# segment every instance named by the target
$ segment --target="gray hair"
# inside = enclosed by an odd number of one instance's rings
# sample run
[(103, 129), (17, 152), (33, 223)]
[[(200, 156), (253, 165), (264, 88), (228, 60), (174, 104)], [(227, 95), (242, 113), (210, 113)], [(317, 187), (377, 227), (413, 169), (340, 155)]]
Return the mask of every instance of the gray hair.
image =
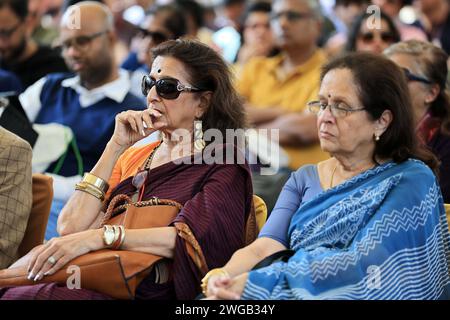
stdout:
[[(384, 50), (383, 54), (388, 57), (389, 57), (395, 54), (406, 54), (417, 58), (416, 61), (420, 71), (426, 78), (431, 78), (432, 81), (438, 83), (443, 90), (447, 86), (444, 80), (447, 72), (446, 63), (448, 56), (442, 49), (429, 42), (414, 40), (409, 40), (394, 44)], [(433, 66), (439, 66), (439, 68), (433, 68)]]
[[(311, 11), (315, 19), (319, 20), (321, 23), (323, 20), (323, 15), (321, 6), (319, 0), (300, 0), (306, 3)], [(280, 1), (282, 0), (275, 0), (272, 2)]]

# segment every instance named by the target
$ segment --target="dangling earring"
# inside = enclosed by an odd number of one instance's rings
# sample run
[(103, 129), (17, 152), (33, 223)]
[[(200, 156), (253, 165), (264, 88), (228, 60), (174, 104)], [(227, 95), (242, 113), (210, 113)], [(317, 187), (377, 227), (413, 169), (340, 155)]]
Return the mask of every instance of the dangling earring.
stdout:
[(375, 141), (379, 141), (380, 140), (380, 136), (379, 135), (375, 133), (374, 135), (374, 139)]
[(206, 144), (203, 138), (202, 121), (194, 121), (194, 147), (195, 151), (201, 152), (205, 147)]

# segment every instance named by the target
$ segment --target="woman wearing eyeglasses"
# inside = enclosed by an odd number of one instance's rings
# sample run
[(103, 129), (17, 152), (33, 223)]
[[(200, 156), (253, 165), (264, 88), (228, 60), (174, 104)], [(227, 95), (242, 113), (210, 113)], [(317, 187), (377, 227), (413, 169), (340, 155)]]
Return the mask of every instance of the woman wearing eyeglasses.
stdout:
[[(232, 145), (207, 144), (202, 137), (204, 130), (214, 129), (225, 137), (227, 130), (245, 128), (245, 118), (243, 106), (232, 84), (227, 66), (217, 53), (205, 45), (192, 41), (172, 40), (160, 45), (152, 51), (155, 58), (149, 75), (143, 79), (142, 90), (147, 97), (148, 109), (142, 112), (127, 111), (117, 115), (115, 131), (98, 163), (91, 172), (89, 181), (85, 178), (63, 210), (58, 220), (58, 231), (62, 236), (34, 249), (26, 258), (19, 261), (13, 268), (25, 263), (29, 266), (29, 278), (38, 281), (55, 272), (73, 259), (85, 253), (111, 247), (105, 229), (98, 229), (104, 215), (102, 211), (115, 196), (124, 194), (137, 201), (149, 200), (154, 197), (176, 201), (184, 206), (170, 226), (161, 228), (124, 230), (125, 236), (119, 245), (119, 249), (151, 253), (164, 257), (165, 264), (153, 271), (137, 288), (136, 299), (193, 299), (200, 291), (200, 279), (208, 269), (223, 265), (231, 256), (233, 252), (245, 245), (247, 220), (253, 214), (251, 178), (247, 164), (223, 162), (224, 157), (217, 153), (233, 151), (236, 158), (238, 152)], [(87, 290), (70, 290), (60, 284), (40, 284), (30, 287), (18, 287), (0, 292), (4, 299), (30, 297), (46, 299), (63, 298), (102, 299), (108, 296)], [(150, 134), (158, 129), (162, 134), (162, 139), (152, 144), (138, 147), (131, 147), (134, 143)], [(218, 158), (210, 162), (214, 150)], [(202, 123), (202, 130), (193, 125)], [(109, 191), (103, 190), (109, 184)]]
[(414, 40), (404, 42), (401, 42), (390, 47), (384, 52), (391, 60), (404, 69), (407, 80), (412, 102), (414, 120), (416, 127), (416, 132), (421, 142), (429, 148), (440, 159), (439, 174), (440, 178), (439, 180), (445, 203), (450, 203), (450, 100), (446, 82), (447, 72), (447, 63), (448, 55), (441, 49), (428, 42), (422, 42)]
[(362, 14), (356, 19), (348, 35), (348, 38), (346, 46), (346, 50), (350, 52), (358, 51), (373, 52), (371, 53), (381, 54), (386, 48), (392, 44), (400, 41), (400, 36), (395, 24), (391, 18), (383, 12), (381, 10), (379, 17), (376, 13), (369, 11)]
[(433, 155), (417, 146), (407, 85), (401, 69), (383, 56), (365, 53), (354, 53), (329, 62), (323, 69), (318, 100), (309, 104), (310, 111), (318, 115), (317, 125), (321, 148), (331, 154), (331, 158), (316, 165), (307, 165), (295, 172), (287, 182), (268, 220), (255, 242), (235, 253), (230, 261), (222, 268), (210, 271), (203, 280), (206, 295), (211, 299), (434, 299), (445, 297), (450, 282), (448, 260), (450, 238), (441, 194), (436, 177), (424, 161), (432, 168), (436, 168), (436, 160)]

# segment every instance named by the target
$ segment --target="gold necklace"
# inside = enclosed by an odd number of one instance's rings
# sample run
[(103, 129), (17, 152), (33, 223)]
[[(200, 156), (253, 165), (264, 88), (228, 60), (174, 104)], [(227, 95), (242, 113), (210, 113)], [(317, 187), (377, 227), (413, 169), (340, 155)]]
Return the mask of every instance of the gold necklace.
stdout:
[[(337, 163), (333, 170), (331, 177), (330, 185), (329, 188), (332, 188), (333, 186), (333, 182), (334, 176), (338, 165)], [(368, 169), (367, 170), (371, 169), (375, 167), (376, 165), (375, 163), (375, 165)], [(367, 171), (365, 170), (363, 171), (362, 171), (359, 173), (357, 174), (363, 173), (361, 172)]]
[(333, 170), (331, 177), (330, 186), (329, 188), (331, 189), (333, 186), (333, 180), (338, 164), (336, 164)]

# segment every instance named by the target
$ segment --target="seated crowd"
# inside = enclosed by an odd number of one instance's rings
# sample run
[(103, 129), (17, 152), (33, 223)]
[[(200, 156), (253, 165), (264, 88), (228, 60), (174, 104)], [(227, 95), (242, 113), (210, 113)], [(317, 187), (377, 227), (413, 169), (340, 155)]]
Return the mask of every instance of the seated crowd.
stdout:
[[(0, 154), (0, 300), (21, 299), (208, 299), (290, 299), (450, 299), (450, 236), (448, 223), (450, 200), (450, 41), (450, 4), (447, 0), (417, 1), (397, 0), (336, 0), (332, 8), (317, 0), (281, 0), (223, 1), (211, 8), (201, 0), (142, 1), (59, 1), (38, 5), (32, 0), (0, 0), (0, 127)], [(42, 232), (36, 232), (34, 207), (36, 202), (35, 176), (44, 174), (54, 183), (48, 209), (37, 213), (45, 219)], [(73, 267), (83, 270), (75, 290), (68, 280)], [(31, 235), (34, 245), (24, 253), (22, 242)]]

